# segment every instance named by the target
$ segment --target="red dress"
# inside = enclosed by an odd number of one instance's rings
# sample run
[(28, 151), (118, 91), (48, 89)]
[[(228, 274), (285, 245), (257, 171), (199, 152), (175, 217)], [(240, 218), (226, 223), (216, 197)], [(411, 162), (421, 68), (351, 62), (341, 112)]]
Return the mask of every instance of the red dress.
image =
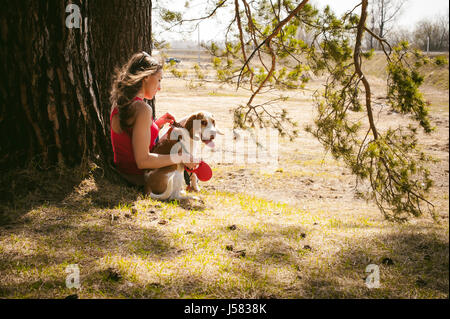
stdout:
[[(111, 133), (111, 139), (114, 155), (114, 162), (118, 170), (125, 174), (136, 175), (144, 175), (144, 170), (138, 168), (134, 156), (132, 144), (132, 129), (123, 130), (123, 132), (119, 134), (113, 131), (112, 126), (112, 117), (118, 113), (118, 109), (114, 108), (112, 112), (110, 117)], [(149, 144), (149, 151), (152, 150), (157, 141), (159, 131), (158, 127), (152, 117), (152, 123), (150, 127), (151, 137)], [(142, 100), (138, 96), (133, 100)]]

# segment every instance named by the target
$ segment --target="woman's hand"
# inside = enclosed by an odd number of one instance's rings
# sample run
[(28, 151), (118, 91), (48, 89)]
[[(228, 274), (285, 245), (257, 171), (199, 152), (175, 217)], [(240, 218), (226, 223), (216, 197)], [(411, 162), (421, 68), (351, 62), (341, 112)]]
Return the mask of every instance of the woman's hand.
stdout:
[(166, 113), (157, 120), (155, 122), (160, 130), (164, 124), (165, 125), (167, 123), (172, 124), (175, 120), (174, 116), (172, 114), (168, 113)]

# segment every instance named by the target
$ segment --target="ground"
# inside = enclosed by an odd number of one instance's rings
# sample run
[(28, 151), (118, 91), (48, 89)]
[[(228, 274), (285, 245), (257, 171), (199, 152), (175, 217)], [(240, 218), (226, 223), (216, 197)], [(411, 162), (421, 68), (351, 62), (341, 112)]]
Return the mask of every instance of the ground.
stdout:
[[(75, 294), (80, 298), (449, 298), (449, 135), (448, 66), (442, 71), (447, 82), (430, 80), (424, 88), (425, 96), (432, 102), (431, 113), (436, 130), (430, 135), (421, 134), (422, 147), (440, 161), (430, 164), (435, 185), (430, 195), (438, 216), (436, 222), (427, 215), (401, 224), (386, 221), (374, 203), (365, 201), (355, 196), (355, 179), (343, 163), (333, 159), (314, 138), (302, 129), (299, 137), (292, 142), (280, 138), (278, 158), (274, 165), (212, 162), (213, 179), (201, 184), (200, 201), (160, 203), (143, 196), (140, 190), (106, 180), (100, 168), (91, 167), (91, 171), (60, 168), (44, 174), (30, 168), (16, 173), (9, 189), (10, 201), (0, 204), (0, 298), (62, 298)], [(179, 118), (198, 110), (207, 110), (215, 114), (218, 126), (224, 130), (232, 128), (232, 108), (245, 102), (248, 92), (208, 82), (197, 88), (195, 83), (178, 79), (166, 72), (157, 100), (157, 115), (169, 111)], [(312, 92), (321, 86), (321, 78), (311, 81), (305, 91), (283, 91), (289, 98), (284, 105), (302, 128), (314, 120)], [(384, 127), (405, 122), (401, 115), (387, 112), (379, 106), (378, 124)], [(66, 266), (77, 264), (80, 271), (80, 289), (66, 287)], [(371, 289), (366, 286), (366, 267), (372, 263), (379, 267), (380, 287)], [(374, 98), (382, 98), (384, 91), (381, 75), (369, 69), (374, 87)], [(234, 152), (228, 143), (223, 145), (219, 139), (216, 144), (219, 151)], [(180, 67), (192, 71), (192, 62), (183, 59)]]

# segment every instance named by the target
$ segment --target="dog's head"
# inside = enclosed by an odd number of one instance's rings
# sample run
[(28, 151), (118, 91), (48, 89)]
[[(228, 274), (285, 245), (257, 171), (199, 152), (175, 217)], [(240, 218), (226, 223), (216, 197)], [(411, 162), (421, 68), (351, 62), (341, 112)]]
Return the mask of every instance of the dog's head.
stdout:
[(191, 117), (190, 115), (184, 124), (184, 127), (189, 131), (190, 137), (194, 140), (202, 140), (204, 144), (212, 148), (215, 146), (213, 141), (217, 134), (223, 134), (216, 126), (216, 122), (212, 113), (203, 111), (192, 114)]

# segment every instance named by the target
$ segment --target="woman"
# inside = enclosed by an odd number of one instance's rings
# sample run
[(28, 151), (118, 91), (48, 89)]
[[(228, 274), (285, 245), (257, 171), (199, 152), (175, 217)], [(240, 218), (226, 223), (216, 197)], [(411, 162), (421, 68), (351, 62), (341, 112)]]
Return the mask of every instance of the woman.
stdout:
[[(123, 67), (117, 71), (113, 82), (110, 99), (112, 104), (112, 109), (110, 118), (111, 132), (111, 138), (114, 155), (114, 162), (121, 175), (132, 184), (139, 185), (144, 185), (144, 170), (158, 168), (178, 164), (170, 155), (163, 155), (150, 152), (156, 143), (159, 131), (165, 123), (171, 123), (176, 119), (168, 112), (154, 122), (151, 107), (143, 99), (152, 99), (161, 88), (162, 64), (145, 52), (141, 52), (133, 55)], [(190, 169), (195, 168), (197, 164), (193, 163), (193, 159), (184, 159), (183, 163)]]

